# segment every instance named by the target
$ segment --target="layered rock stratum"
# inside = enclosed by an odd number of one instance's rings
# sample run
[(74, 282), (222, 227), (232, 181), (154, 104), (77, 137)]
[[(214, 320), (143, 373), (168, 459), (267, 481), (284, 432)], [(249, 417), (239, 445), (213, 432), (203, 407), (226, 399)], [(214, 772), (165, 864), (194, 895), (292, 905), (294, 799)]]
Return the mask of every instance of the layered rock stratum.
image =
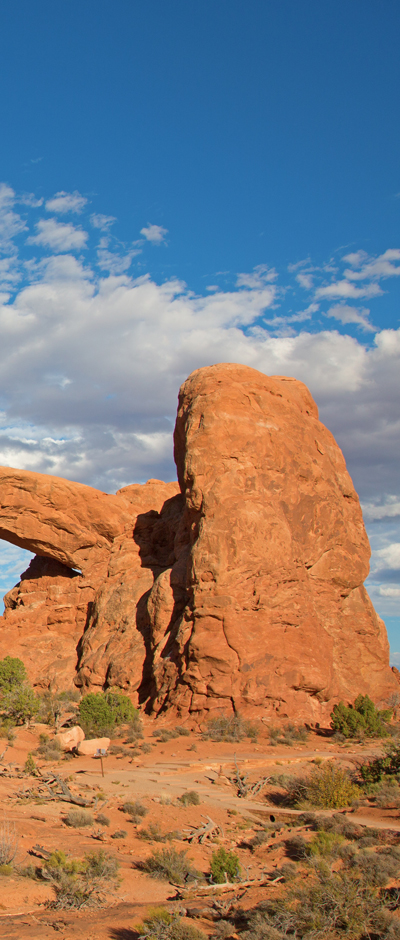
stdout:
[(216, 709), (269, 718), (276, 716), (323, 723), (337, 700), (353, 701), (360, 691), (381, 703), (398, 691), (398, 682), (389, 667), (389, 649), (384, 622), (377, 616), (363, 584), (369, 570), (370, 551), (359, 503), (342, 454), (331, 433), (319, 422), (317, 408), (307, 388), (294, 378), (266, 376), (251, 368), (227, 363), (201, 369), (191, 374), (180, 390), (175, 435), (175, 455), (179, 483), (148, 482), (124, 487), (114, 497), (74, 482), (26, 471), (0, 468), (0, 537), (37, 554), (17, 586), (5, 596), (5, 614), (0, 620), (0, 654), (21, 656), (35, 685), (63, 689), (74, 683), (86, 691), (114, 686), (124, 689), (150, 712), (201, 718)]

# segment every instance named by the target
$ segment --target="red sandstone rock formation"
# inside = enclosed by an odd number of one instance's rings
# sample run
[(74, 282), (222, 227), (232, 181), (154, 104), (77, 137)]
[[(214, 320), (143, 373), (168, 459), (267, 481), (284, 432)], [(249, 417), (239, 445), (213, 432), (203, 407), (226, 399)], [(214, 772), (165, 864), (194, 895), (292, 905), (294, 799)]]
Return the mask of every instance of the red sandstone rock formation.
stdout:
[(399, 687), (389, 668), (387, 634), (362, 585), (368, 573), (369, 549), (358, 500), (341, 453), (330, 432), (319, 422), (317, 408), (304, 384), (290, 378), (266, 376), (247, 367), (223, 364), (195, 371), (181, 388), (175, 436), (175, 451), (180, 486), (156, 481), (125, 487), (115, 497), (54, 477), (0, 468), (0, 536), (38, 553), (17, 587), (7, 595), (5, 616), (1, 618), (0, 654), (20, 655), (36, 684), (65, 687), (73, 681), (87, 690), (117, 685), (156, 712), (167, 708), (201, 717), (214, 707), (264, 716), (277, 715), (322, 722), (340, 697), (351, 702), (360, 691), (381, 702)]

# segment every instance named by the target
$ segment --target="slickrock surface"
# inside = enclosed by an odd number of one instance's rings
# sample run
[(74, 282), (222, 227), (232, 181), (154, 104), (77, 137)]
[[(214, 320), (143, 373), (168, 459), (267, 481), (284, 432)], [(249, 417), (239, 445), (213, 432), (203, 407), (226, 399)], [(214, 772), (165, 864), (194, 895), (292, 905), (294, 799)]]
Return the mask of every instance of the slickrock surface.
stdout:
[(5, 614), (0, 621), (0, 655), (20, 655), (35, 683), (63, 688), (74, 681), (88, 690), (113, 685), (127, 689), (135, 702), (146, 702), (147, 709), (202, 717), (212, 709), (324, 722), (339, 697), (351, 702), (360, 691), (380, 702), (398, 690), (398, 682), (389, 667), (387, 634), (362, 585), (368, 573), (370, 551), (359, 504), (341, 452), (329, 431), (319, 422), (316, 405), (303, 383), (284, 377), (268, 377), (246, 366), (222, 364), (195, 371), (181, 387), (175, 435), (175, 452), (180, 486), (156, 481), (124, 487), (115, 497), (58, 478), (6, 468), (0, 469), (0, 536), (40, 554), (7, 598)]

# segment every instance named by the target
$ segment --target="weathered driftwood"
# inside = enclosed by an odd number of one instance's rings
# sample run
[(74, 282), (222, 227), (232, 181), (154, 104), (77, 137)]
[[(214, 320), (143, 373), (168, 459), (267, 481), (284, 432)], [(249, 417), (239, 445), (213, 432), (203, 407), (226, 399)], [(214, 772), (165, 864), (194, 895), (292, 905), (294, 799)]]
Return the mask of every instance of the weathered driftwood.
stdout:
[(213, 892), (228, 891), (232, 890), (237, 892), (251, 887), (270, 886), (283, 881), (283, 877), (279, 877), (272, 880), (265, 875), (263, 878), (259, 879), (236, 882), (226, 882), (219, 884), (200, 885), (196, 884), (189, 887), (184, 888), (171, 882), (173, 886), (177, 890), (179, 898), (183, 899), (195, 896), (198, 897), (206, 896)]
[(43, 798), (49, 801), (61, 801), (68, 802), (74, 805), (85, 807), (95, 805), (92, 799), (88, 800), (78, 795), (74, 795), (69, 788), (64, 780), (56, 774), (46, 776), (42, 775), (36, 788), (26, 788), (17, 795), (21, 798)]
[(202, 818), (207, 819), (209, 823), (205, 823), (198, 827), (193, 827), (190, 829), (183, 830), (189, 834), (184, 839), (191, 844), (195, 842), (202, 843), (207, 839), (212, 837), (216, 834), (224, 835), (222, 827), (215, 823), (210, 816), (202, 814)]
[(228, 779), (236, 788), (238, 797), (246, 798), (248, 796), (256, 796), (262, 791), (267, 784), (270, 778), (268, 777), (262, 777), (260, 778), (252, 784), (248, 784), (248, 776), (240, 772), (237, 762), (235, 753), (234, 758), (236, 771), (234, 775)]
[(52, 854), (52, 852), (48, 850), (44, 847), (38, 844), (36, 844), (29, 850), (29, 854), (42, 859), (48, 860)]

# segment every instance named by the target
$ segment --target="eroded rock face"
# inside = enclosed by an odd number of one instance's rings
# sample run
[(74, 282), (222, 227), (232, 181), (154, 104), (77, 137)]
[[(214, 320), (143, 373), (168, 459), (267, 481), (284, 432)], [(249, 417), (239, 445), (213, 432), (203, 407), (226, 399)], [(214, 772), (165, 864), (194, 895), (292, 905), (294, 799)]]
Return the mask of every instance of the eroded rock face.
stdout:
[(202, 714), (218, 703), (248, 713), (279, 714), (319, 720), (331, 709), (325, 705), (339, 698), (353, 701), (355, 692), (367, 692), (378, 702), (397, 687), (388, 665), (388, 644), (384, 624), (377, 616), (362, 584), (369, 571), (370, 550), (357, 497), (342, 454), (330, 432), (319, 422), (317, 408), (304, 384), (285, 377), (269, 378), (247, 367), (223, 364), (195, 371), (181, 388), (175, 435), (175, 453), (179, 480), (186, 504), (186, 525), (190, 540), (189, 601), (180, 622), (176, 624), (172, 656), (156, 670), (158, 707), (175, 705)]
[(36, 685), (65, 688), (73, 682), (87, 690), (116, 686), (127, 690), (135, 703), (142, 702), (155, 713), (166, 709), (202, 717), (215, 708), (268, 717), (273, 715), (323, 722), (339, 697), (351, 702), (360, 691), (381, 702), (399, 687), (389, 667), (386, 632), (363, 587), (369, 564), (369, 547), (356, 494), (341, 452), (329, 431), (319, 422), (317, 408), (304, 384), (290, 378), (265, 376), (248, 367), (222, 364), (194, 372), (181, 388), (175, 435), (175, 452), (180, 486), (154, 480), (122, 488), (114, 497), (55, 477), (0, 468), (0, 536), (38, 553), (18, 586), (5, 597), (6, 610), (1, 622), (0, 655), (19, 655)]

